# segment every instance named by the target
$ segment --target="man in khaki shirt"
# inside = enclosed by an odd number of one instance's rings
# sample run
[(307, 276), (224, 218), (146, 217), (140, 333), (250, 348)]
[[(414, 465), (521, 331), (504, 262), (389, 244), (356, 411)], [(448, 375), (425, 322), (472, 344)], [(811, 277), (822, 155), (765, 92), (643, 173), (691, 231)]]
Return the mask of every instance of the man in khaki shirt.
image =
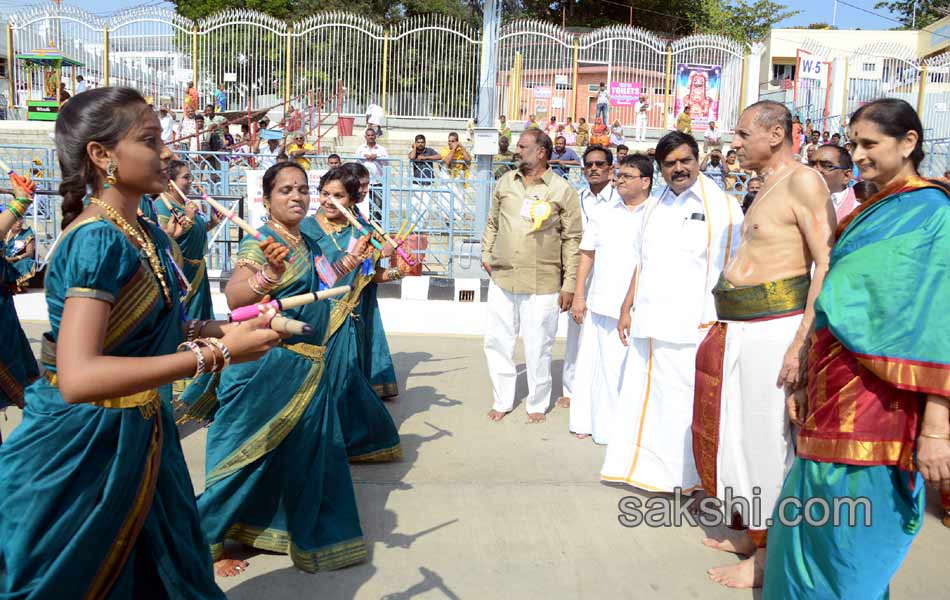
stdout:
[(525, 404), (530, 423), (544, 422), (551, 395), (551, 358), (558, 322), (559, 311), (567, 311), (572, 304), (579, 245), (582, 234), (582, 217), (577, 193), (564, 179), (556, 175), (547, 165), (554, 148), (550, 138), (539, 129), (529, 129), (522, 134), (517, 143), (518, 169), (503, 175), (497, 182), (482, 241), (482, 263), (491, 278), (487, 304), (488, 310), (484, 346), (493, 388), (494, 403), (488, 418), (498, 421), (513, 409), (517, 373), (514, 362), (515, 345), (519, 333), (524, 341), (528, 388)]

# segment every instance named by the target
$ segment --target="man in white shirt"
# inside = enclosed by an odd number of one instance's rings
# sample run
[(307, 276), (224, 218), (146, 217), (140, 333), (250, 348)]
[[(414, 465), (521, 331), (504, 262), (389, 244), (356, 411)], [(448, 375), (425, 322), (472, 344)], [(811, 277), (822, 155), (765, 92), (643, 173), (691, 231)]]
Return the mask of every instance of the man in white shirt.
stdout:
[[(184, 110), (184, 116), (178, 124), (176, 140), (181, 140), (181, 138), (194, 135), (197, 131), (197, 126), (194, 109), (187, 105)], [(197, 136), (186, 139), (179, 143), (179, 150), (189, 150), (196, 151), (199, 147), (199, 141)]]
[(626, 352), (617, 334), (618, 317), (623, 300), (639, 259), (638, 250), (640, 236), (653, 179), (653, 161), (644, 154), (633, 154), (621, 159), (616, 192), (611, 199), (595, 207), (581, 242), (575, 293), (571, 314), (574, 323), (584, 323), (584, 357), (580, 365), (590, 366), (591, 375), (587, 394), (577, 394), (571, 404), (571, 429), (579, 437), (583, 437), (578, 430), (585, 429), (597, 444), (607, 444), (619, 393), (619, 388), (623, 362)]
[(367, 126), (373, 128), (377, 136), (382, 136), (382, 124), (384, 113), (384, 109), (379, 104), (371, 103), (367, 108), (366, 116)]
[(270, 138), (266, 140), (266, 146), (261, 148), (258, 153), (259, 161), (258, 168), (265, 170), (277, 163), (277, 157), (280, 152), (279, 144), (280, 140), (275, 138)]
[(743, 215), (737, 201), (699, 171), (699, 148), (692, 135), (672, 131), (658, 141), (655, 156), (667, 186), (656, 202), (648, 204), (640, 245), (640, 260), (620, 312), (618, 327), (622, 342), (628, 346), (623, 368), (620, 392), (601, 476), (606, 481), (625, 483), (648, 491), (671, 492), (678, 488), (688, 493), (701, 484), (693, 459), (691, 428), (694, 398), (696, 352), (700, 342), (717, 317), (712, 294), (722, 268), (739, 241)]
[(175, 120), (166, 106), (161, 106), (160, 112), (161, 140), (167, 145), (173, 143), (175, 136)]
[(602, 117), (604, 124), (608, 124), (609, 96), (604, 82), (600, 82), (596, 106), (595, 121), (597, 117)]
[(82, 75), (78, 75), (76, 78), (76, 86), (75, 93), (78, 94), (84, 92), (88, 89), (88, 86)]
[(814, 153), (821, 147), (820, 138), (820, 133), (817, 131), (813, 131), (811, 136), (807, 143), (802, 146), (800, 155), (800, 159), (803, 164), (809, 164), (814, 158)]
[(650, 106), (648, 97), (644, 92), (635, 104), (635, 137), (636, 141), (645, 141), (649, 110)]
[(835, 211), (836, 219), (839, 223), (853, 211), (858, 204), (852, 188), (849, 184), (852, 177), (853, 162), (850, 153), (840, 146), (830, 144), (819, 147), (814, 154), (815, 167), (828, 186)]
[[(593, 347), (591, 340), (584, 341), (582, 335), (583, 323), (568, 319), (567, 323), (566, 346), (562, 374), (562, 395), (558, 400), (558, 406), (564, 408), (571, 407), (571, 420), (569, 429), (578, 437), (585, 437), (591, 434), (591, 427), (589, 419), (589, 395), (592, 364), (589, 360), (590, 351)], [(583, 156), (584, 172), (588, 185), (579, 191), (582, 226), (586, 226), (597, 207), (611, 203), (619, 197), (610, 182), (612, 172), (613, 156), (610, 150), (602, 146), (589, 146)]]
[(366, 168), (370, 175), (371, 186), (369, 197), (369, 216), (375, 220), (380, 220), (382, 213), (382, 195), (381, 186), (383, 175), (383, 171), (388, 153), (384, 147), (376, 143), (377, 133), (373, 128), (367, 128), (365, 135), (365, 143), (357, 148), (356, 154), (359, 158), (359, 162)]

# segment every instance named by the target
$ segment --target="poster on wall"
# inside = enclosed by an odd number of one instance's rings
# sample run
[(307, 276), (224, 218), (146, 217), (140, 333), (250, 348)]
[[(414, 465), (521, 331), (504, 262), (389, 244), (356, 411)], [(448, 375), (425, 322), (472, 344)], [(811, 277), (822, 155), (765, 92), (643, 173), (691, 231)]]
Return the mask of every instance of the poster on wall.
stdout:
[(710, 121), (719, 121), (719, 101), (722, 67), (718, 65), (678, 64), (676, 72), (675, 97), (675, 113), (679, 116), (685, 106), (689, 106), (693, 130), (705, 130)]
[(534, 97), (537, 99), (547, 99), (552, 97), (552, 88), (545, 86), (534, 86)]
[(641, 94), (642, 86), (641, 82), (616, 82), (612, 81), (609, 88), (610, 106), (622, 107), (626, 106), (633, 107), (639, 99)]
[[(246, 219), (249, 224), (256, 229), (265, 224), (267, 220), (267, 214), (263, 204), (263, 188), (262, 181), (264, 170), (246, 169), (247, 214)], [(308, 181), (310, 193), (310, 205), (308, 209), (308, 215), (314, 215), (319, 208), (319, 181), (321, 176), (326, 173), (326, 170), (308, 170)]]

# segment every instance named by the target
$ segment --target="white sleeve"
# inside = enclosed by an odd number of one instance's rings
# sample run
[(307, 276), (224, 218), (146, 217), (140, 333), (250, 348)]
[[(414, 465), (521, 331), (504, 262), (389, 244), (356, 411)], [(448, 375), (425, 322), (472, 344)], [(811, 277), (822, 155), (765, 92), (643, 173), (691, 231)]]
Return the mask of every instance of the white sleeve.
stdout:
[(596, 217), (591, 217), (584, 227), (583, 235), (579, 247), (580, 250), (587, 251), (596, 251), (600, 244), (600, 226)]

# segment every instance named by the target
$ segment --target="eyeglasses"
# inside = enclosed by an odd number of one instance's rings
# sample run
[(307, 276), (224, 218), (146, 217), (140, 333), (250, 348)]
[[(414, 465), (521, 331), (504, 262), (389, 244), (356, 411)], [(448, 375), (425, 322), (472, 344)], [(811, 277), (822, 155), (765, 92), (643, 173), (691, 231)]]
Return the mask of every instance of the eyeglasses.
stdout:
[(820, 170), (826, 172), (832, 172), (836, 170), (841, 170), (845, 171), (849, 170), (848, 167), (841, 166), (835, 164), (830, 161), (820, 160), (822, 161), (814, 161), (809, 165), (816, 167)]
[(623, 173), (619, 173), (615, 178), (619, 181), (628, 181), (638, 179), (648, 178), (647, 176), (639, 175), (632, 175)]
[(606, 160), (593, 160), (585, 162), (584, 166), (585, 168), (596, 167), (601, 168), (609, 165)]

